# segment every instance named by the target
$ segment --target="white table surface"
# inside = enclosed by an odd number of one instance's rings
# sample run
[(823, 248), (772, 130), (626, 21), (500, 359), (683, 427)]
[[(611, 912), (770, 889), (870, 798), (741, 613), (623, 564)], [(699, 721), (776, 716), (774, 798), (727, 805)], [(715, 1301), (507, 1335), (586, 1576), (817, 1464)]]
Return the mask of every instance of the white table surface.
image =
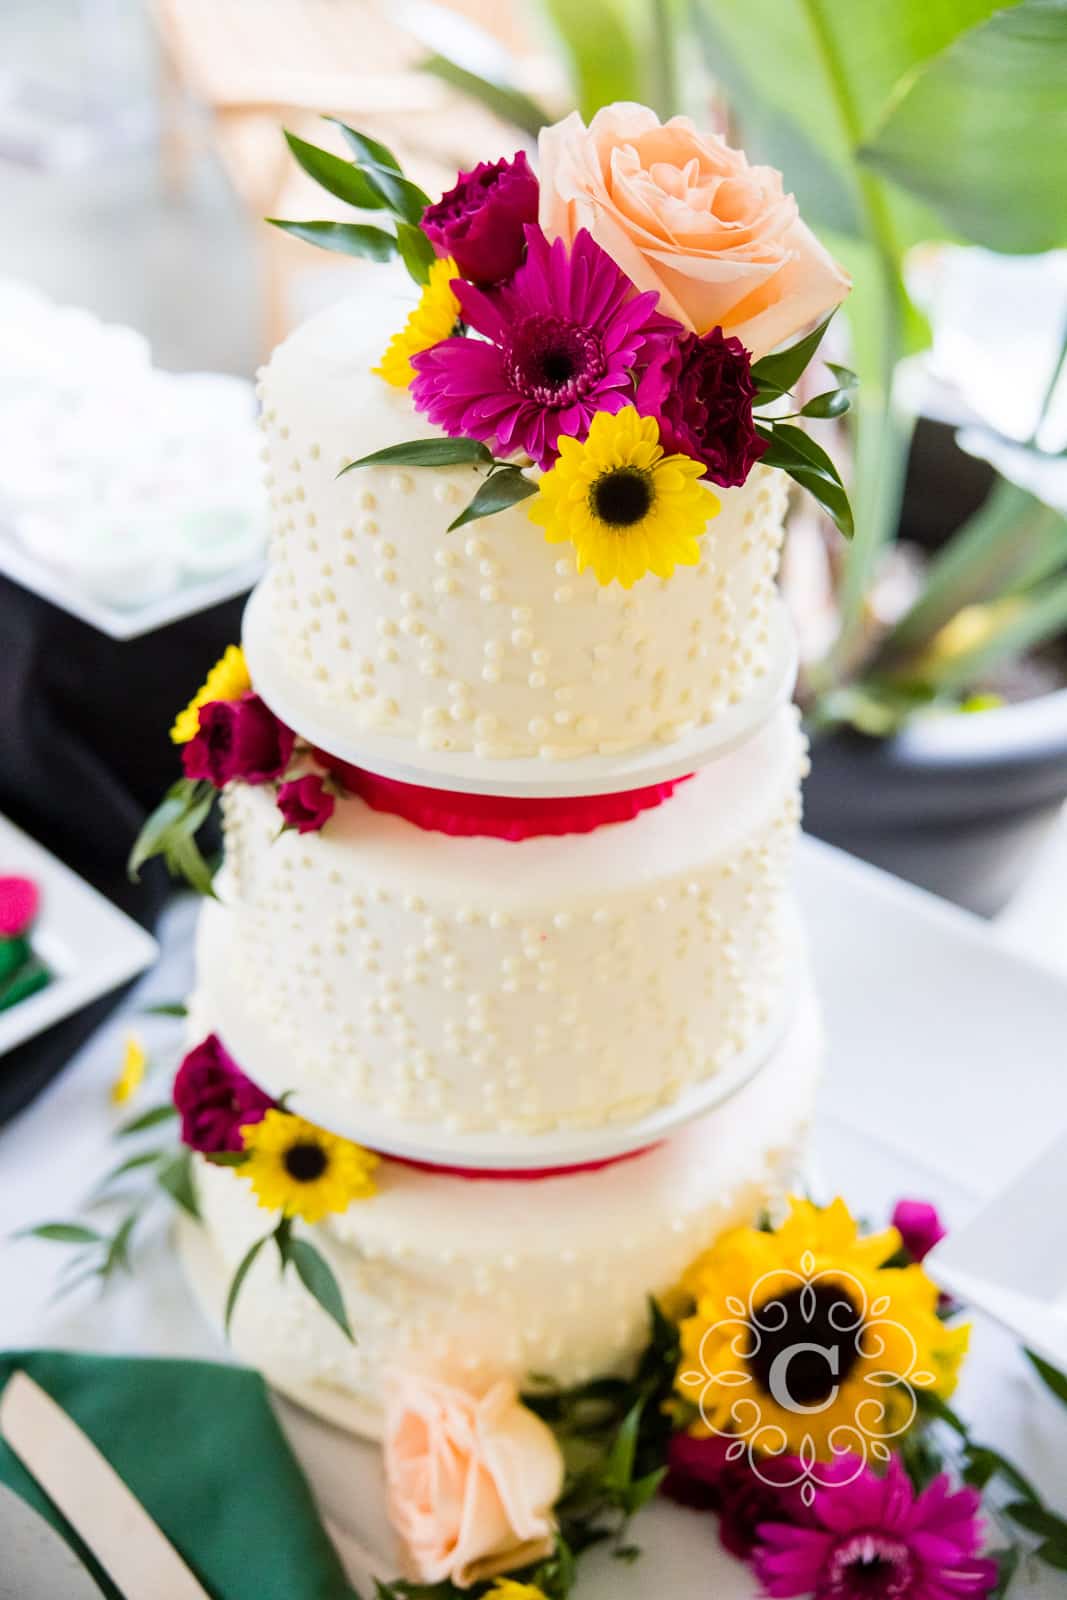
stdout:
[[(1067, 1073), (1062, 1070), (1067, 1018), (1067, 986), (1052, 974), (1001, 950), (983, 923), (810, 841), (803, 842), (797, 875), (831, 1042), (815, 1142), (817, 1167), (826, 1188), (844, 1193), (853, 1208), (879, 1222), (900, 1194), (934, 1199), (950, 1226), (961, 1224), (1067, 1126)], [(183, 998), (190, 982), (193, 902), (174, 903), (160, 928), (163, 959), (64, 1074), (0, 1136), (0, 1347), (52, 1346), (224, 1359), (224, 1347), (196, 1310), (174, 1258), (164, 1205), (135, 1253), (136, 1273), (99, 1296), (92, 1287), (59, 1304), (52, 1301), (61, 1247), (9, 1237), (22, 1226), (76, 1214), (89, 1187), (117, 1158), (109, 1135), (119, 1117), (107, 1098), (127, 1030), (134, 1026), (157, 1056), (157, 1074), (137, 1103), (145, 1107), (164, 1096), (180, 1042), (180, 1023), (143, 1016), (145, 1005)], [(972, 1350), (955, 1404), (982, 1437), (1019, 1462), (1060, 1510), (1067, 1511), (1067, 1418), (1031, 1375), (1014, 1339), (977, 1315)], [(637, 1600), (655, 1570), (658, 1592), (673, 1598), (707, 1593), (713, 1575), (718, 1600), (752, 1594), (753, 1582), (742, 1567), (722, 1555), (701, 1519), (679, 1508), (657, 1505), (638, 1525), (646, 1557), (632, 1568), (590, 1559), (582, 1600)], [(374, 1529), (381, 1520), (364, 1448), (309, 1424), (303, 1414), (281, 1402), (279, 1412), (331, 1517)], [(1044, 1570), (1025, 1576), (1013, 1596), (1067, 1595), (1067, 1579)], [(359, 1482), (360, 1519), (347, 1516), (354, 1483)], [(1067, 1252), (1050, 1264), (1067, 1285)]]

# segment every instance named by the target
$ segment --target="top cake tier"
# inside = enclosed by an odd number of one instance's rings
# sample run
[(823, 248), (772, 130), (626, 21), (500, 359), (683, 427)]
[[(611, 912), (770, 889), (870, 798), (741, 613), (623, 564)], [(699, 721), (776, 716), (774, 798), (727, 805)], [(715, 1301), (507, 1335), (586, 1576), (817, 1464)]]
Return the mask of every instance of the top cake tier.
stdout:
[(533, 758), (556, 763), (591, 755), (611, 756), (674, 742), (720, 721), (765, 685), (773, 656), (775, 586), (787, 490), (785, 474), (757, 466), (742, 488), (717, 490), (722, 512), (706, 525), (700, 565), (679, 567), (668, 580), (648, 573), (628, 590), (577, 570), (568, 545), (550, 545), (521, 504), (451, 533), (446, 528), (482, 481), (471, 467), (363, 467), (338, 476), (348, 462), (402, 441), (442, 437), (415, 409), (407, 392), (390, 387), (371, 372), (413, 297), (383, 284), (375, 293), (341, 303), (304, 325), (276, 351), (260, 382), (273, 531), (267, 587), (276, 665), (302, 704), (314, 704), (316, 737), (333, 730), (334, 747), (352, 747), (363, 733), (395, 739), (398, 757), (419, 765), (419, 752), (469, 752), (488, 760)]

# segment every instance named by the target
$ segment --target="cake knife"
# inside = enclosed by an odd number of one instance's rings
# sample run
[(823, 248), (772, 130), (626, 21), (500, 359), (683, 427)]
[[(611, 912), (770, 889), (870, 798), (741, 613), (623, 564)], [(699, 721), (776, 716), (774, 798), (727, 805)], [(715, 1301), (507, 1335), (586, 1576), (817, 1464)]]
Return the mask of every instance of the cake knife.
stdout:
[(150, 1595), (156, 1600), (210, 1600), (209, 1596), (122, 1479), (70, 1416), (24, 1372), (15, 1372), (0, 1395), (0, 1434), (119, 1588), (131, 1600)]

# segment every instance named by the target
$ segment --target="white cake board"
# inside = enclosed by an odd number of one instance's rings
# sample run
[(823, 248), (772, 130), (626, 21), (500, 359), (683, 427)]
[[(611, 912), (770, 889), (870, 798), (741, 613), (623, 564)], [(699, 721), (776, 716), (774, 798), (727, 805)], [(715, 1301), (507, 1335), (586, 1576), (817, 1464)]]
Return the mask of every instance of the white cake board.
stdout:
[(280, 657), (272, 613), (271, 575), (252, 594), (245, 612), (242, 642), (254, 686), (276, 715), (313, 745), (349, 763), (399, 782), (466, 793), (536, 799), (614, 793), (663, 783), (691, 774), (743, 744), (792, 696), (798, 665), (796, 640), (789, 617), (779, 600), (771, 611), (770, 667), (764, 680), (741, 704), (727, 708), (711, 725), (699, 727), (667, 744), (651, 743), (621, 754), (580, 756), (554, 763), (539, 757), (485, 758), (472, 753), (424, 750), (411, 739), (357, 728), (345, 711), (323, 703), (312, 689), (293, 680)]
[[(310, 1121), (382, 1154), (430, 1164), (488, 1170), (534, 1169), (580, 1165), (619, 1157), (656, 1143), (689, 1121), (707, 1114), (737, 1093), (765, 1065), (788, 1032), (810, 983), (799, 919), (790, 919), (784, 984), (774, 1014), (753, 1035), (747, 1048), (728, 1066), (686, 1089), (673, 1101), (638, 1119), (590, 1128), (567, 1128), (538, 1133), (453, 1131), (439, 1124), (398, 1123), (397, 1118), (317, 1092), (295, 1091), (269, 1031), (256, 1018), (230, 1010), (225, 1019), (213, 1019), (227, 1049), (241, 1062), (253, 1064), (256, 1084), (275, 1098), (286, 1097), (287, 1108)], [(201, 961), (225, 968), (228, 960), (225, 935), (226, 908), (206, 901), (201, 914)]]

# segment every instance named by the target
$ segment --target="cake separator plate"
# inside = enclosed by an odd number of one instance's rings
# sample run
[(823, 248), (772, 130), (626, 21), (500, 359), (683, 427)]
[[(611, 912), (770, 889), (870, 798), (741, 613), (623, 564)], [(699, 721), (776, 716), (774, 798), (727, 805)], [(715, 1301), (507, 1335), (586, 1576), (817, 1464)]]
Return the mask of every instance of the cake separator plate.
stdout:
[(271, 613), (271, 580), (269, 576), (253, 592), (245, 612), (242, 641), (254, 687), (278, 717), (314, 745), (351, 764), (404, 783), (473, 794), (539, 798), (598, 795), (643, 788), (689, 775), (745, 743), (792, 695), (798, 664), (796, 640), (790, 620), (781, 600), (771, 610), (771, 666), (758, 691), (728, 709), (711, 725), (698, 727), (667, 744), (652, 742), (620, 754), (580, 756), (555, 762), (537, 757), (485, 758), (471, 752), (447, 752), (422, 749), (413, 739), (353, 727), (344, 709), (324, 704), (314, 691), (292, 680), (279, 657)]
[[(789, 913), (783, 987), (773, 1014), (754, 1033), (748, 1047), (725, 1068), (683, 1090), (674, 1100), (634, 1120), (590, 1128), (566, 1128), (531, 1134), (495, 1130), (472, 1132), (449, 1130), (440, 1125), (402, 1124), (396, 1118), (351, 1105), (322, 1092), (293, 1092), (287, 1060), (265, 1029), (238, 1006), (234, 994), (224, 1017), (214, 1014), (196, 1019), (198, 1026), (214, 1031), (260, 1086), (275, 1098), (285, 1095), (288, 1108), (310, 1121), (387, 1156), (435, 1165), (499, 1171), (578, 1166), (624, 1156), (658, 1142), (680, 1126), (714, 1109), (736, 1093), (764, 1066), (797, 1018), (803, 1015), (802, 998), (810, 989), (803, 941), (796, 913)], [(206, 901), (201, 912), (200, 961), (227, 969), (226, 907)]]

